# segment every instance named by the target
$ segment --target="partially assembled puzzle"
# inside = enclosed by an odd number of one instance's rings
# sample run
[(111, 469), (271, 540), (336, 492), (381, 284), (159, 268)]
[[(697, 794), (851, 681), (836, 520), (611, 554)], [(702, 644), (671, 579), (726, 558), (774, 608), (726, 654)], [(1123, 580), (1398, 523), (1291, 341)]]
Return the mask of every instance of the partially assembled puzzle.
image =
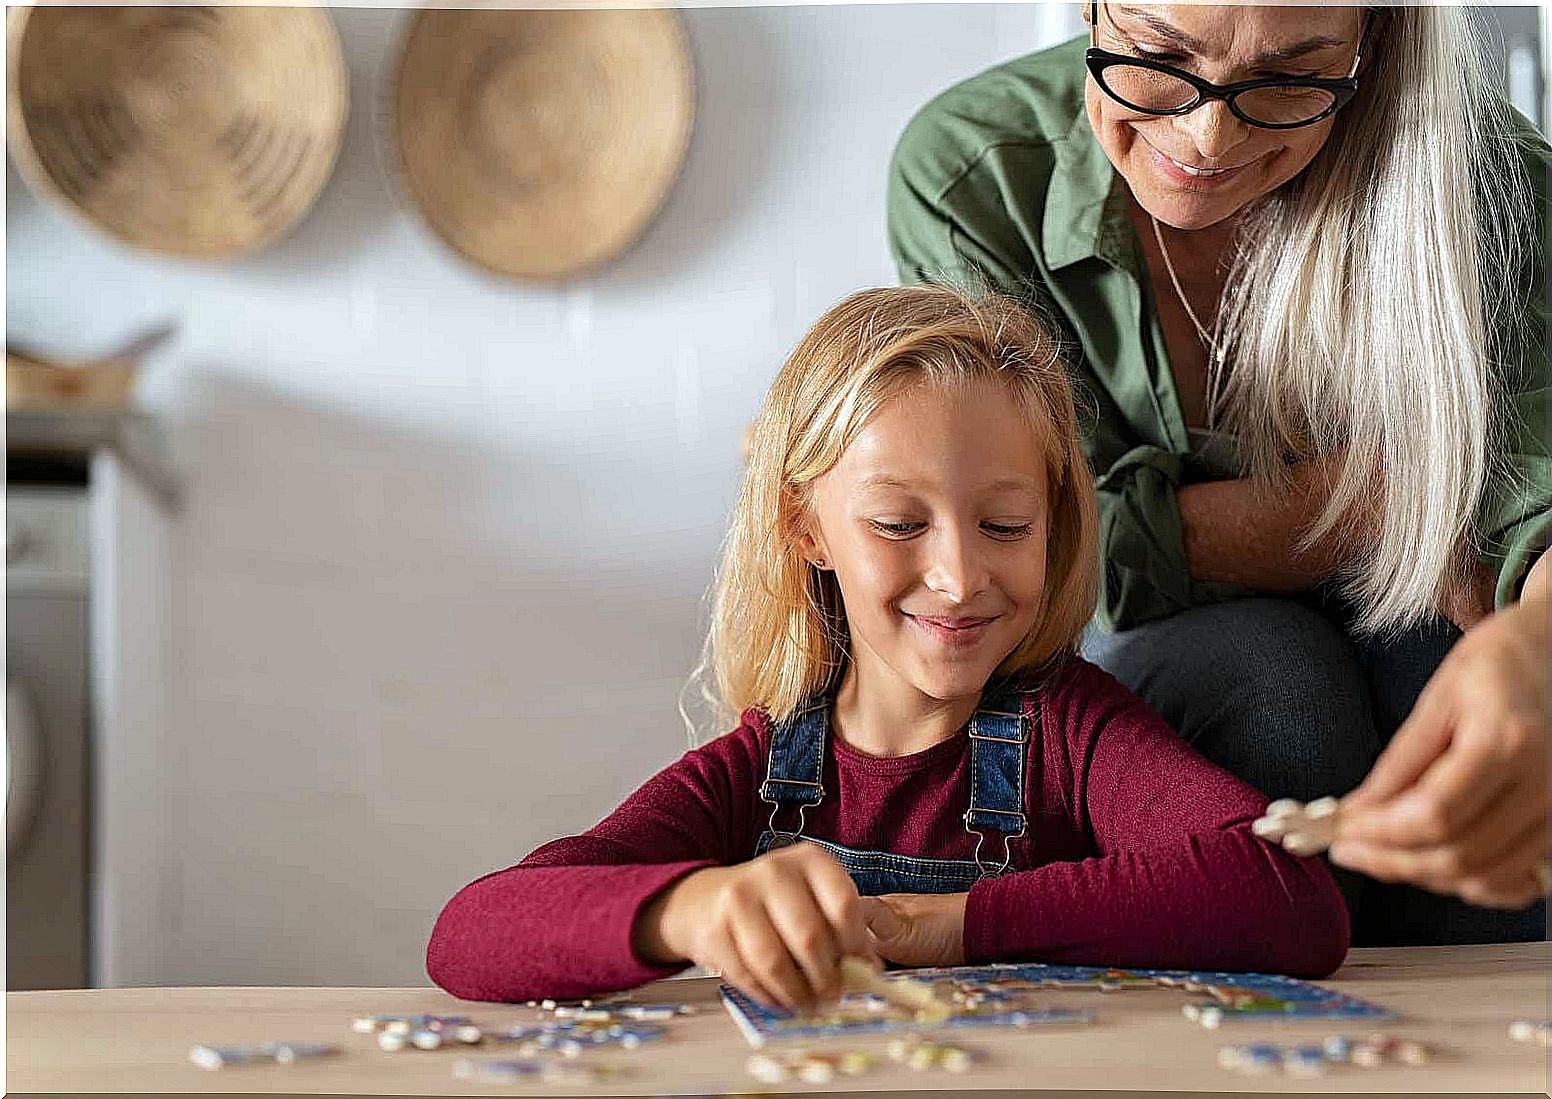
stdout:
[(1003, 964), (940, 968), (886, 973), (883, 980), (921, 984), (949, 1008), (944, 1018), (930, 1019), (874, 992), (848, 993), (837, 1003), (814, 1015), (796, 1015), (762, 1006), (728, 984), (720, 986), (724, 1004), (749, 1043), (756, 1048), (771, 1040), (806, 1040), (922, 1029), (926, 1027), (1080, 1025), (1094, 1021), (1093, 1011), (1053, 1006), (1050, 993), (1061, 989), (1093, 989), (1105, 992), (1140, 989), (1173, 990), (1201, 996), (1182, 1006), (1185, 1016), (1211, 1029), (1230, 1019), (1275, 1017), (1284, 1020), (1383, 1021), (1395, 1018), (1387, 1009), (1293, 978), (1272, 975), (1202, 971), (1109, 968), (1026, 963)]

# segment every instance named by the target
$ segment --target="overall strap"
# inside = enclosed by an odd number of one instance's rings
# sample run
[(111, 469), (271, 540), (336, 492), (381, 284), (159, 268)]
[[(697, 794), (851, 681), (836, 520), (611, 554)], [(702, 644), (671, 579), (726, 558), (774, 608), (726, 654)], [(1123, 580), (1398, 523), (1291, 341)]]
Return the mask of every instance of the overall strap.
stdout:
[[(759, 790), (760, 798), (772, 806), (769, 828), (773, 832), (795, 839), (802, 832), (804, 810), (823, 801), (822, 779), (828, 728), (828, 698), (821, 695), (809, 701), (774, 729), (767, 761), (767, 775)], [(777, 814), (785, 805), (798, 806), (798, 828), (785, 834), (774, 825)]]
[[(975, 860), (984, 878), (1007, 871), (1011, 858), (1011, 840), (1026, 834), (1025, 792), (1028, 748), (1032, 735), (1038, 733), (1040, 709), (1036, 698), (1034, 722), (1024, 712), (1024, 692), (996, 682), (988, 686), (970, 724), (970, 806), (964, 814), (965, 828), (977, 836)], [(989, 831), (1003, 834), (1003, 857), (1000, 864), (988, 865), (980, 855)]]

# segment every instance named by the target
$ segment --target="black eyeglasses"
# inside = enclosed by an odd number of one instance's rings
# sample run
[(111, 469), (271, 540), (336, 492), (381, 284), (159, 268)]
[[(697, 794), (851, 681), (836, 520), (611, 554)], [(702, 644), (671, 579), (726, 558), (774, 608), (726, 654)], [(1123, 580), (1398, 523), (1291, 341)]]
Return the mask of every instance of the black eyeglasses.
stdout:
[[(1138, 112), (1158, 116), (1187, 114), (1209, 100), (1223, 100), (1236, 117), (1253, 126), (1272, 129), (1292, 129), (1317, 123), (1348, 103), (1358, 91), (1357, 72), (1374, 14), (1372, 8), (1367, 14), (1351, 71), (1346, 78), (1275, 77), (1218, 85), (1172, 65), (1117, 53), (1091, 45), (1085, 55), (1086, 66), (1100, 88), (1121, 105)], [(1098, 28), (1099, 0), (1090, 0), (1091, 43)]]

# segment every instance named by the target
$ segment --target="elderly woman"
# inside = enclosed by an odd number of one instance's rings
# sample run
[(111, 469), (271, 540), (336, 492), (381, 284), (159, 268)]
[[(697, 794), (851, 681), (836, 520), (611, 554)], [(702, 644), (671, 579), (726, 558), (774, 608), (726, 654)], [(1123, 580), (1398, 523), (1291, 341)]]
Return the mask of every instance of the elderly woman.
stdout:
[(1551, 588), (1545, 548), (1552, 524), (1544, 265), (1548, 145), (1493, 89), (1461, 9), (1089, 4), (1087, 37), (995, 68), (942, 93), (909, 124), (892, 162), (889, 237), (903, 279), (984, 283), (1025, 295), (1064, 324), (1092, 417), (1086, 445), (1103, 512), (1102, 600), (1084, 652), (1138, 692), (1210, 758), (1276, 797), (1347, 793), (1337, 846), (1359, 943), (1419, 943), (1541, 938), (1546, 884)]

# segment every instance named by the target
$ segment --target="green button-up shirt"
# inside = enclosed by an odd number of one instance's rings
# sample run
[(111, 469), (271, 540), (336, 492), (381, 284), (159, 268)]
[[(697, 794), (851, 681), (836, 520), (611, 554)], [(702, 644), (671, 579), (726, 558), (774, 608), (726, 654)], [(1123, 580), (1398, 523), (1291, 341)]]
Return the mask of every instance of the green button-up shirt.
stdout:
[[(991, 69), (950, 89), (929, 103), (907, 126), (892, 160), (888, 191), (888, 235), (902, 281), (984, 285), (1033, 299), (1063, 324), (1073, 347), (1071, 364), (1088, 408), (1083, 444), (1094, 475), (1100, 511), (1103, 564), (1098, 621), (1112, 631), (1244, 592), (1190, 577), (1174, 489), (1198, 475), (1142, 254), (1127, 215), (1125, 185), (1092, 134), (1084, 102), (1083, 38)], [(1552, 448), (1549, 439), (1545, 245), (1540, 246), (1504, 367), (1507, 401), (1502, 474), (1492, 481), (1476, 524), (1481, 553), (1498, 574), (1498, 605), (1515, 598), (1519, 580), (1552, 531)], [(1547, 171), (1552, 153), (1527, 122), (1525, 147), (1540, 220), (1539, 242), (1546, 241)]]

